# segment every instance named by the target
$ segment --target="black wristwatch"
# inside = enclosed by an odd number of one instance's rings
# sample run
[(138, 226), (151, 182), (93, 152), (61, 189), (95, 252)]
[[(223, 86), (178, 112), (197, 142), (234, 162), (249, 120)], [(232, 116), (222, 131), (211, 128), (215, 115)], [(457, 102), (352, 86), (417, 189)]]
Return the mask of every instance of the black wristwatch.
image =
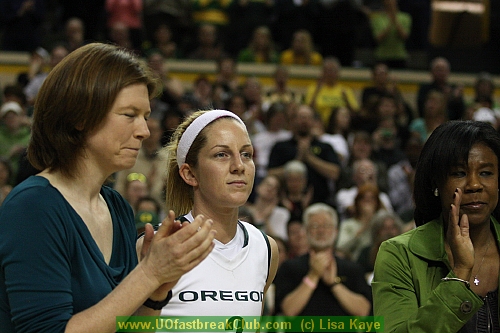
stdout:
[(172, 297), (172, 292), (171, 289), (168, 293), (166, 298), (162, 301), (154, 301), (149, 298), (143, 303), (143, 305), (149, 308), (156, 310), (160, 310), (165, 306), (166, 306)]

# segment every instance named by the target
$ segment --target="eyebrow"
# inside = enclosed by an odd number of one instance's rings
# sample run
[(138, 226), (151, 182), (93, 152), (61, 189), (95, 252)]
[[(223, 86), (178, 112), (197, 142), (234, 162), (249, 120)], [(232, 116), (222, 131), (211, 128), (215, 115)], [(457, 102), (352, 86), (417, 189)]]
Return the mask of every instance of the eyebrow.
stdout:
[[(218, 148), (231, 148), (227, 145), (219, 144), (214, 145), (211, 149)], [(253, 147), (253, 145), (251, 144), (246, 144), (241, 147), (243, 150), (244, 148)]]

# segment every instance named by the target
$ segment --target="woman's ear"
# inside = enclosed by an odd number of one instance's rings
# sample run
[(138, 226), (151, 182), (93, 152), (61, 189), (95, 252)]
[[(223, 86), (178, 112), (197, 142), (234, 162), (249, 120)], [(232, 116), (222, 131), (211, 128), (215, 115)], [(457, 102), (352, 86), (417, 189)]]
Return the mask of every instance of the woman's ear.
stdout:
[(179, 170), (179, 173), (181, 177), (188, 185), (193, 186), (193, 187), (198, 185), (198, 183), (195, 175), (189, 164), (185, 163), (183, 164), (182, 164)]

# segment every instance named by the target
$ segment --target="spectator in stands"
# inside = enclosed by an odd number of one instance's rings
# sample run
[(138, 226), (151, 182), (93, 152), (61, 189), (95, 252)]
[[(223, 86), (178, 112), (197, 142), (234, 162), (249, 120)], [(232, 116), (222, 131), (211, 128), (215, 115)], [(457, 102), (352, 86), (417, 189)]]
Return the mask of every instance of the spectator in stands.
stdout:
[(143, 0), (105, 0), (105, 7), (107, 15), (107, 27), (112, 30), (116, 29), (116, 24), (120, 23), (127, 27), (128, 33), (130, 37), (131, 44), (129, 48), (136, 50), (142, 50), (143, 33), (142, 16), (143, 4)]
[(386, 117), (380, 119), (378, 122), (378, 126), (372, 134), (373, 144), (374, 149), (373, 152), (374, 159), (384, 164), (386, 170), (390, 168), (393, 165), (405, 159), (405, 155), (402, 148), (407, 142), (402, 143), (402, 139), (400, 136), (400, 132), (393, 117)]
[(359, 108), (357, 99), (354, 93), (353, 89), (339, 82), (341, 66), (337, 58), (329, 57), (324, 60), (321, 74), (316, 83), (313, 84), (308, 87), (305, 98), (305, 102), (318, 112), (326, 128), (330, 119), (333, 108), (338, 107), (346, 107), (353, 113), (357, 112)]
[(2, 23), (2, 40), (0, 49), (7, 51), (20, 51), (31, 52), (41, 45), (44, 35), (43, 26), (42, 28), (45, 12), (45, 0), (4, 0), (0, 2), (0, 20)]
[(194, 50), (189, 53), (188, 56), (189, 59), (202, 60), (206, 60), (215, 61), (227, 55), (223, 49), (223, 45), (220, 38), (217, 26), (209, 23), (201, 24), (197, 29), (197, 36), (195, 44)]
[(414, 202), (413, 199), (413, 185), (415, 168), (423, 146), (422, 142), (415, 138), (411, 138), (407, 143), (404, 149), (406, 158), (390, 167), (387, 172), (389, 189), (388, 194), (392, 205), (396, 213), (406, 222), (407, 222), (413, 219)]
[[(161, 148), (160, 140), (163, 133), (161, 125), (159, 120), (154, 118), (148, 118), (147, 123), (150, 134), (148, 138), (143, 140), (135, 165), (131, 168), (119, 171), (116, 175), (115, 189), (127, 199), (134, 208), (137, 199), (134, 195), (130, 196), (127, 193), (128, 188), (131, 192), (139, 193), (137, 197), (144, 196), (146, 193), (151, 196), (164, 208), (164, 171), (166, 167), (164, 163), (164, 159), (158, 153)], [(138, 183), (130, 184), (134, 181), (138, 181)]]
[(338, 179), (340, 172), (340, 160), (331, 145), (320, 141), (315, 137), (313, 132), (314, 118), (314, 112), (310, 106), (303, 104), (298, 107), (295, 114), (290, 120), (290, 126), (293, 137), (286, 141), (277, 142), (272, 148), (269, 160), (268, 173), (281, 176), (283, 174), (284, 166), (290, 160), (299, 160), (305, 163), (308, 169), (308, 177), (309, 183), (314, 187), (314, 194), (312, 202), (328, 202), (331, 195), (329, 186), (325, 186), (330, 180), (335, 181)]
[(249, 43), (245, 48), (242, 48), (238, 55), (238, 62), (247, 63), (279, 63), (279, 55), (274, 46), (270, 29), (266, 26), (260, 26), (255, 29), (252, 38)]
[[(229, 22), (227, 33), (227, 37), (226, 50), (231, 54), (235, 56), (250, 43), (252, 44), (251, 39), (255, 37), (255, 31), (260, 29), (259, 27), (268, 27), (272, 23), (274, 8), (276, 1), (272, 0), (261, 0), (257, 1), (241, 0), (233, 0), (228, 8)], [(272, 41), (272, 37), (270, 36), (265, 38)], [(267, 28), (268, 32), (270, 35), (270, 30)]]
[(349, 159), (347, 164), (342, 167), (340, 176), (337, 182), (337, 190), (344, 188), (349, 188), (355, 185), (353, 178), (353, 165), (357, 160), (370, 159), (376, 164), (377, 175), (376, 176), (378, 188), (383, 192), (386, 191), (388, 187), (387, 182), (387, 170), (384, 164), (374, 159), (374, 151), (373, 140), (370, 133), (363, 131), (353, 131), (348, 139), (349, 147)]
[(348, 259), (353, 261), (357, 261), (363, 248), (371, 244), (371, 220), (378, 211), (385, 210), (385, 208), (379, 197), (379, 190), (376, 184), (372, 183), (368, 183), (359, 187), (358, 192), (354, 200), (352, 212), (352, 216), (340, 222), (339, 233), (336, 245), (337, 251), (341, 253)]
[[(147, 57), (148, 66), (161, 81), (162, 85), (162, 89), (160, 94), (157, 98), (167, 105), (167, 108), (177, 108), (185, 92), (184, 85), (181, 80), (169, 74), (168, 68), (165, 64), (165, 59), (162, 54), (158, 49), (151, 50)], [(162, 120), (163, 115), (161, 114), (157, 115), (153, 113), (152, 109), (152, 116)]]
[(362, 266), (368, 283), (371, 284), (376, 256), (381, 243), (384, 241), (396, 236), (403, 232), (404, 223), (397, 214), (389, 212), (385, 210), (380, 210), (375, 214), (370, 222), (370, 244), (363, 248), (358, 258), (357, 263)]
[(267, 169), (269, 162), (269, 158), (272, 148), (276, 142), (290, 139), (292, 135), (287, 126), (288, 121), (285, 111), (286, 105), (279, 103), (273, 103), (264, 114), (264, 119), (263, 123), (266, 129), (257, 133), (251, 138), (254, 149), (254, 156), (256, 168), (256, 185), (267, 175)]
[(287, 230), (287, 224), (290, 218), (290, 212), (285, 208), (278, 205), (280, 201), (281, 185), (280, 179), (273, 175), (267, 175), (256, 187), (256, 195), (253, 203), (247, 202), (246, 206), (248, 207), (254, 219), (254, 225), (258, 228), (262, 230), (267, 234), (271, 236), (277, 236), (285, 241), (288, 239)]
[(285, 164), (283, 174), (283, 190), (281, 196), (281, 206), (285, 207), (291, 214), (290, 220), (297, 220), (301, 221), (304, 210), (310, 205), (313, 197), (313, 189), (312, 185), (308, 185), (308, 180), (307, 167), (303, 162), (296, 160), (291, 160)]
[(439, 91), (429, 91), (426, 97), (423, 112), (423, 117), (414, 119), (410, 124), (409, 128), (411, 135), (419, 139), (423, 143), (425, 143), (427, 139), (437, 127), (448, 120), (446, 106), (446, 95)]
[(147, 196), (143, 196), (138, 199), (134, 208), (135, 213), (135, 217), (136, 227), (138, 235), (144, 232), (145, 226), (149, 222), (153, 227), (159, 224), (164, 214), (160, 205), (153, 197)]
[[(340, 221), (342, 221), (349, 217), (353, 216), (355, 199), (361, 187), (366, 184), (377, 184), (377, 166), (373, 161), (367, 158), (356, 160), (353, 164), (353, 180), (355, 185), (349, 188), (343, 188), (338, 190), (335, 197), (336, 205), (339, 215)], [(379, 191), (379, 198), (386, 210), (393, 211), (389, 196), (385, 192)]]
[(311, 65), (318, 66), (322, 64), (323, 60), (322, 56), (319, 52), (315, 51), (314, 43), (310, 32), (306, 30), (302, 29), (297, 31), (293, 35), (293, 39), (291, 43), (287, 49), (281, 52), (280, 57), (280, 64), (285, 65)]
[(494, 95), (495, 91), (495, 84), (492, 77), (490, 73), (486, 72), (482, 72), (477, 75), (474, 85), (474, 96), (473, 103), (477, 103), (481, 106), (494, 110), (498, 110), (500, 108), (497, 102)]
[(217, 29), (220, 43), (224, 43), (226, 41), (227, 31), (227, 27), (229, 23), (229, 16), (228, 11), (232, 1), (221, 1), (191, 0), (190, 3), (191, 7), (192, 21), (198, 27), (206, 24), (213, 25)]
[(405, 43), (409, 36), (411, 31), (412, 17), (408, 14), (400, 11), (398, 7), (398, 0), (383, 0), (383, 10), (374, 12), (370, 17), (370, 22), (374, 38), (377, 44), (374, 54), (376, 60), (386, 63), (391, 68), (406, 68), (409, 55), (406, 49)]
[(239, 81), (238, 77), (237, 64), (234, 58), (227, 56), (221, 56), (217, 61), (215, 84), (221, 85), (225, 92), (229, 94), (233, 93), (237, 91), (239, 87)]
[(310, 32), (310, 34), (315, 35), (316, 28), (320, 9), (319, 1), (313, 1), (282, 0), (278, 1), (275, 1), (272, 25), (272, 28), (274, 39), (278, 45), (278, 50), (283, 50), (291, 45), (297, 31), (302, 30)]
[(178, 0), (174, 1), (154, 0), (143, 0), (143, 22), (145, 29), (145, 38), (149, 41), (155, 41), (155, 32), (160, 25), (168, 23), (169, 28), (172, 33), (173, 40), (179, 47), (181, 55), (184, 56), (185, 47), (192, 41), (193, 22), (191, 16), (191, 0)]
[[(29, 105), (33, 105), (37, 94), (44, 81), (48, 74), (48, 72), (41, 70), (44, 63), (43, 61), (36, 61), (37, 65), (41, 67), (39, 71), (33, 70), (33, 73), (37, 73), (31, 78), (24, 89), (25, 94)], [(53, 68), (68, 54), (68, 50), (64, 43), (56, 43), (52, 48), (50, 52), (49, 67), (49, 71)]]
[(288, 241), (287, 243), (288, 249), (287, 255), (289, 260), (290, 259), (304, 255), (308, 253), (309, 249), (309, 245), (305, 228), (302, 221), (302, 217), (299, 219), (292, 219), (287, 223)]
[(65, 39), (63, 40), (67, 43), (68, 52), (71, 52), (85, 44), (85, 26), (83, 20), (77, 17), (72, 17), (66, 21), (64, 35)]
[(264, 101), (265, 105), (269, 105), (273, 103), (278, 102), (286, 104), (293, 103), (300, 103), (302, 98), (301, 94), (296, 92), (289, 88), (288, 84), (289, 76), (289, 72), (286, 66), (278, 65), (275, 70), (273, 76), (274, 82), (274, 86), (268, 90), (265, 94)]
[(327, 129), (322, 120), (318, 115), (315, 119), (315, 136), (321, 141), (328, 143), (332, 146), (339, 157), (342, 165), (346, 165), (349, 158), (349, 149), (346, 137), (350, 128), (350, 120), (351, 118), (349, 109), (345, 107), (335, 107), (332, 111)]
[(23, 109), (17, 102), (10, 101), (3, 104), (0, 108), (0, 157), (8, 159), (12, 167), (14, 176), (17, 174), (17, 167), (20, 157), (25, 150), (29, 142), (31, 135), (30, 127)]
[[(188, 111), (197, 110), (207, 110), (213, 107), (213, 93), (212, 84), (209, 79), (206, 75), (199, 75), (195, 80), (193, 84), (192, 90), (188, 90), (184, 93), (183, 100), (187, 100), (191, 106), (191, 109)], [(188, 110), (183, 110), (186, 115)]]
[(121, 22), (116, 22), (108, 28), (107, 34), (109, 42), (121, 47), (129, 50), (133, 52), (138, 55), (142, 54), (141, 53), (141, 49), (135, 47), (134, 42), (131, 37), (129, 27), (125, 23)]
[(363, 88), (361, 94), (362, 95), (361, 102), (361, 107), (362, 113), (367, 114), (374, 108), (377, 103), (379, 98), (383, 96), (390, 95), (394, 96), (396, 100), (398, 109), (399, 107), (398, 113), (407, 116), (406, 125), (408, 125), (414, 117), (413, 111), (409, 105), (404, 99), (395, 79), (390, 73), (389, 68), (384, 62), (376, 62), (371, 68), (371, 83)]
[(173, 59), (181, 57), (181, 51), (177, 43), (174, 39), (172, 31), (170, 27), (167, 23), (161, 23), (154, 27), (152, 39), (145, 42), (143, 48), (146, 54), (147, 54), (150, 49), (157, 49), (162, 55), (166, 59)]
[(320, 203), (309, 206), (304, 214), (304, 223), (310, 248), (307, 254), (285, 261), (279, 269), (275, 279), (276, 291), (276, 304), (279, 313), (289, 316), (321, 315), (326, 316), (367, 316), (370, 312), (371, 307), (370, 298), (370, 290), (364, 278), (361, 267), (350, 261), (337, 256), (334, 244), (338, 231), (338, 218), (335, 210), (329, 205)]
[(427, 96), (431, 90), (436, 90), (444, 94), (446, 103), (447, 117), (450, 120), (460, 119), (463, 115), (465, 110), (465, 106), (463, 92), (463, 87), (453, 84), (449, 82), (450, 65), (447, 59), (442, 57), (432, 59), (430, 73), (432, 77), (432, 82), (430, 83), (420, 85), (417, 96), (417, 103), (419, 116), (424, 118), (424, 107), (426, 103)]
[(23, 107), (23, 111), (24, 109), (27, 105), (27, 100), (22, 88), (22, 87), (16, 84), (8, 84), (4, 86), (3, 93), (3, 101), (4, 103), (9, 102), (16, 102), (21, 106)]

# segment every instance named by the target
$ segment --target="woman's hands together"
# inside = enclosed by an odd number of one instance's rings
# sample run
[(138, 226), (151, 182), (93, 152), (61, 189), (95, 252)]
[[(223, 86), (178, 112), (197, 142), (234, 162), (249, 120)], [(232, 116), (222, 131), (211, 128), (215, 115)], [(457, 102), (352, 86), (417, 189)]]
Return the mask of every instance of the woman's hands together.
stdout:
[(192, 223), (175, 221), (175, 215), (173, 211), (169, 211), (168, 215), (162, 223), (157, 232), (155, 234), (152, 225), (146, 225), (145, 233), (140, 249), (140, 263), (148, 276), (152, 282), (159, 286), (157, 290), (149, 297), (154, 300), (160, 300), (165, 299), (168, 292), (177, 282), (182, 275), (189, 271), (205, 259), (214, 247), (213, 239), (215, 238), (216, 231), (212, 229), (213, 221), (204, 217), (203, 215), (198, 215)]

